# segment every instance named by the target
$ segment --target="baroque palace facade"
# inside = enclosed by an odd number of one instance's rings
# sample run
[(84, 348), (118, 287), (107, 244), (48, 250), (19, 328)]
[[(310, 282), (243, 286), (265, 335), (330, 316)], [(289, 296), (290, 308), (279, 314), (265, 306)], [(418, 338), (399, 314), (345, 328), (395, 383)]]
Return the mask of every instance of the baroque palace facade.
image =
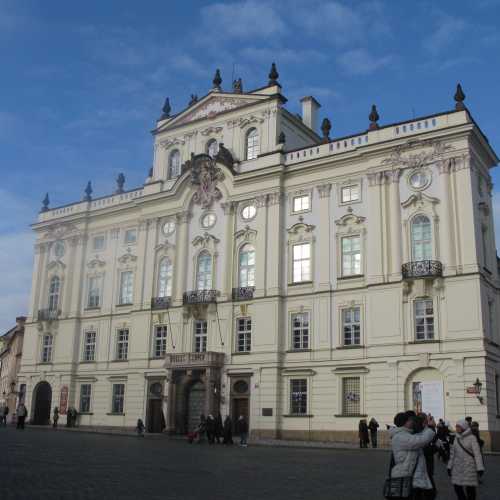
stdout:
[(302, 117), (289, 113), (274, 64), (266, 87), (244, 93), (240, 79), (224, 92), (218, 70), (211, 91), (199, 100), (194, 95), (184, 111), (171, 116), (168, 99), (154, 130), (154, 164), (143, 186), (125, 192), (120, 174), (115, 194), (93, 200), (90, 182), (82, 202), (50, 209), (47, 196), (34, 229), (37, 236), (30, 309), (26, 323), (23, 358), (18, 382), (32, 423), (46, 423), (55, 405), (64, 414), (71, 405), (79, 411), (81, 426), (133, 427), (139, 417), (145, 419), (148, 430), (184, 433), (196, 426), (201, 412), (248, 416), (252, 437), (355, 441), (359, 418), (374, 416), (384, 428), (401, 409), (417, 408), (452, 421), (467, 414), (479, 421), (489, 447), (500, 447), (499, 392), (500, 361), (499, 286), (492, 208), (490, 170), (499, 160), (463, 103), (465, 95), (458, 86), (454, 110), (382, 127), (374, 105), (364, 132), (337, 139), (330, 138), (330, 122), (325, 118), (318, 133), (318, 103), (313, 97), (302, 98)]

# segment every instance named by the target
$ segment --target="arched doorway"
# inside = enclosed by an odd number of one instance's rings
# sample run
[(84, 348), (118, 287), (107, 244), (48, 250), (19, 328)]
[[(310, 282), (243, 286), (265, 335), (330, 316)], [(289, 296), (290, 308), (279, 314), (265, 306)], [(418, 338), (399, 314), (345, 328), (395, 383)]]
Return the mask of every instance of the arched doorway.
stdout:
[(187, 431), (193, 431), (197, 427), (200, 421), (200, 415), (204, 413), (205, 397), (205, 384), (199, 380), (192, 384), (187, 395)]
[(37, 384), (34, 390), (34, 403), (32, 423), (36, 425), (46, 425), (50, 423), (50, 416), (52, 392), (50, 384), (44, 381)]
[(446, 413), (446, 408), (444, 380), (442, 375), (437, 369), (431, 368), (422, 368), (411, 373), (407, 380), (405, 389), (406, 407), (417, 412), (431, 413), (437, 419), (444, 418)]
[(162, 399), (163, 387), (160, 382), (155, 382), (150, 384), (149, 391), (146, 424), (147, 432), (152, 433), (162, 433), (165, 427), (165, 421), (162, 406)]

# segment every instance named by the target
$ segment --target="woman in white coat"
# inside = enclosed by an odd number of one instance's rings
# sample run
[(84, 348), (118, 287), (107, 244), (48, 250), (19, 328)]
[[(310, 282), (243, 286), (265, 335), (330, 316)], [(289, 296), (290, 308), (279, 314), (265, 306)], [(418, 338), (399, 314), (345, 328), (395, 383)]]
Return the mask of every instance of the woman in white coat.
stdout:
[(480, 448), (476, 438), (473, 434), (466, 420), (461, 420), (456, 423), (456, 436), (451, 451), (450, 459), (448, 463), (448, 471), (458, 499), (461, 500), (476, 500), (476, 489), (478, 485), (478, 476), (482, 476), (484, 472), (484, 466)]

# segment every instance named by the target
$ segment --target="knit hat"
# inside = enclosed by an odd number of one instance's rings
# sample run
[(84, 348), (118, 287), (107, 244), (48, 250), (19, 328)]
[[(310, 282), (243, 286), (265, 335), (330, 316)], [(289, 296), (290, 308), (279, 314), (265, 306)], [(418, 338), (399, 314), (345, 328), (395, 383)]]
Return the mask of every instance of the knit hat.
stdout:
[(457, 427), (458, 426), (461, 427), (464, 431), (468, 429), (469, 428), (469, 424), (468, 423), (465, 419), (461, 419), (456, 422)]

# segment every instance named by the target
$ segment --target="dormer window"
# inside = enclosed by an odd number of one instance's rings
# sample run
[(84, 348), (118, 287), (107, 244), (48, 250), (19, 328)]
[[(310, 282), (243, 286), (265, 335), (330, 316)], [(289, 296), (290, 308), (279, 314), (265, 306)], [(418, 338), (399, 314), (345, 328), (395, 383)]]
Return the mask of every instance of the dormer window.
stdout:
[(172, 179), (177, 177), (180, 175), (181, 159), (179, 150), (176, 149), (171, 152), (169, 156), (168, 169), (168, 179)]
[(210, 157), (214, 159), (216, 156), (218, 152), (219, 147), (216, 139), (212, 139), (207, 142), (207, 144), (206, 149), (207, 153)]
[(246, 159), (251, 160), (257, 158), (260, 151), (259, 142), (259, 135), (257, 129), (253, 128), (248, 131), (247, 135), (246, 146)]

